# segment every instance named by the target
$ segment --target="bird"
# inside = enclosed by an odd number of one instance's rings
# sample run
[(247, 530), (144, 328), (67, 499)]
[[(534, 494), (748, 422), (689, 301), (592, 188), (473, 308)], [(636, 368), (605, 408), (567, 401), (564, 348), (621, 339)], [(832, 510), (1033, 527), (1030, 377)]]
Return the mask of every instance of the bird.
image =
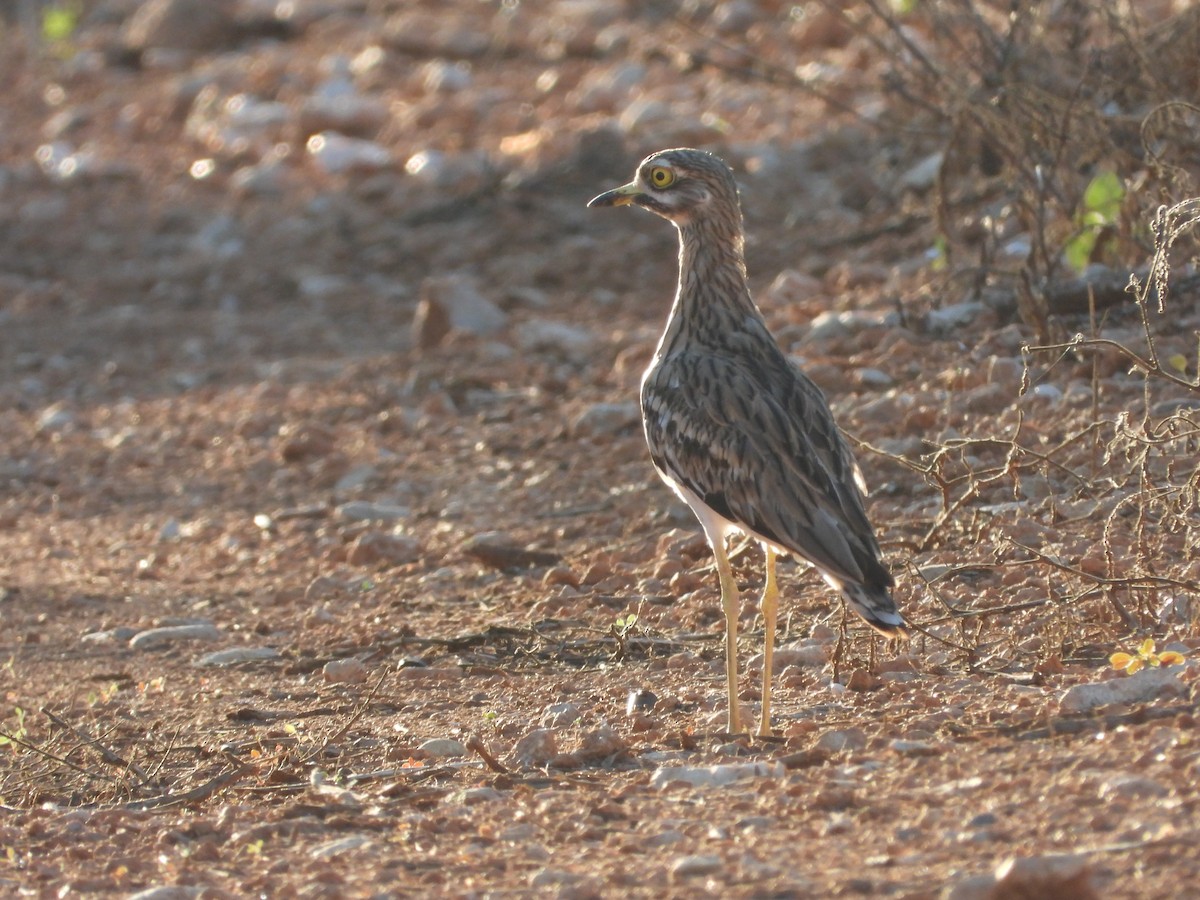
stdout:
[(908, 628), (893, 599), (894, 578), (885, 562), (865, 507), (866, 486), (860, 469), (820, 388), (779, 348), (750, 292), (744, 255), (744, 224), (733, 170), (715, 154), (699, 149), (678, 148), (659, 151), (641, 161), (632, 182), (595, 196), (588, 207), (638, 206), (674, 223), (679, 236), (678, 285), (664, 330), (640, 385), (642, 423), (652, 462), (661, 479), (694, 511), (714, 555), (725, 622), (725, 652), (729, 734), (744, 734), (738, 699), (737, 643), (739, 594), (726, 547), (726, 539), (740, 532), (763, 546), (765, 573), (760, 605), (765, 635), (758, 737), (771, 736), (771, 679), (779, 593), (775, 572), (777, 556), (787, 553), (809, 563), (865, 622), (887, 638), (908, 638)]

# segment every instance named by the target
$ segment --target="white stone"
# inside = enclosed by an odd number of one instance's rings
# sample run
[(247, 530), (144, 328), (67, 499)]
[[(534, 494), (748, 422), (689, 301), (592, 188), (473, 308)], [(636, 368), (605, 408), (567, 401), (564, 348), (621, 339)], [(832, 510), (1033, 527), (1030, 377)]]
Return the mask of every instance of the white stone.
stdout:
[(365, 171), (376, 171), (390, 167), (393, 162), (390, 150), (378, 143), (365, 139), (348, 137), (335, 131), (323, 131), (309, 138), (306, 145), (307, 151), (320, 170), (327, 174), (336, 175), (356, 170)]
[(226, 666), (245, 662), (274, 660), (280, 657), (279, 651), (274, 648), (266, 647), (243, 647), (228, 649), (207, 654), (195, 662), (197, 666), (206, 667)]
[(418, 749), (431, 756), (439, 758), (456, 757), (461, 757), (467, 754), (465, 746), (457, 740), (445, 738), (432, 738), (423, 742)]
[(777, 761), (754, 761), (756, 762), (737, 763), (707, 766), (681, 766), (661, 767), (652, 774), (650, 783), (651, 787), (661, 789), (671, 784), (679, 782), (695, 787), (724, 785), (739, 781), (757, 778), (780, 778), (784, 776), (785, 769), (782, 763)]
[(864, 748), (867, 742), (866, 734), (860, 728), (849, 728), (845, 729), (837, 729), (826, 732), (817, 740), (816, 745), (817, 749), (835, 752), (846, 750), (856, 750)]
[(641, 418), (639, 405), (633, 401), (619, 403), (596, 403), (584, 410), (573, 419), (570, 426), (570, 432), (573, 437), (585, 437), (601, 435), (613, 435), (638, 426)]
[(1079, 713), (1114, 704), (1129, 704), (1149, 701), (1160, 695), (1186, 696), (1189, 690), (1176, 676), (1179, 667), (1169, 668), (1147, 668), (1127, 677), (1115, 677), (1103, 682), (1074, 685), (1065, 692), (1060, 701), (1060, 710), (1065, 713)]
[(211, 623), (191, 624), (159, 627), (141, 631), (130, 639), (129, 646), (136, 650), (145, 650), (157, 648), (167, 644), (189, 640), (211, 641), (220, 639), (222, 635), (219, 629)]

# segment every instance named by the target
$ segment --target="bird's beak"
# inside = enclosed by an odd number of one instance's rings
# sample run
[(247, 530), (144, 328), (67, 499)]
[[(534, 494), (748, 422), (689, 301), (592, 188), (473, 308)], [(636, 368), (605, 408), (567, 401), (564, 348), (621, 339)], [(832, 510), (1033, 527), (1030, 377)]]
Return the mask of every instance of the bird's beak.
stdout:
[(604, 207), (625, 206), (635, 203), (641, 194), (641, 190), (636, 181), (603, 193), (593, 199), (587, 204), (589, 208), (596, 207)]

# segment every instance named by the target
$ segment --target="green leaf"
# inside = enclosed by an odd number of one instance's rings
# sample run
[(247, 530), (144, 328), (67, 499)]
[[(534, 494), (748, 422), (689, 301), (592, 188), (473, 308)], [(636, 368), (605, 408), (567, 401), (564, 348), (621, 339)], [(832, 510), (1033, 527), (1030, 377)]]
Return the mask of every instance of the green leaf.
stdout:
[(1067, 263), (1077, 272), (1081, 272), (1087, 267), (1091, 260), (1091, 256), (1097, 239), (1097, 232), (1089, 227), (1077, 235), (1068, 242), (1063, 251)]
[(1083, 222), (1088, 225), (1099, 225), (1110, 224), (1116, 220), (1125, 194), (1123, 182), (1115, 172), (1109, 171), (1096, 175), (1089, 184), (1084, 193), (1083, 200), (1084, 213)]
[(79, 3), (60, 3), (49, 6), (43, 13), (42, 20), (42, 29), (43, 37), (47, 42), (54, 43), (65, 41), (71, 38), (77, 28), (80, 12)]

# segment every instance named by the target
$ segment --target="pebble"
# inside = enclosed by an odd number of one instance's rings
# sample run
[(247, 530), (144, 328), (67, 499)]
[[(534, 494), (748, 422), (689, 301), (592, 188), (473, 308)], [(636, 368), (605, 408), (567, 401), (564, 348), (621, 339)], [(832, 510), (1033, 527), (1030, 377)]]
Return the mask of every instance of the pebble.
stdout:
[(432, 738), (423, 742), (418, 749), (429, 755), (437, 758), (462, 757), (467, 755), (467, 750), (461, 742), (454, 739), (444, 738)]
[(658, 697), (650, 690), (642, 688), (630, 692), (627, 698), (626, 709), (626, 716), (632, 716), (639, 712), (646, 712), (654, 709), (658, 701)]
[(336, 131), (326, 130), (310, 136), (306, 144), (307, 152), (321, 171), (332, 176), (353, 171), (377, 171), (390, 167), (394, 162), (389, 149), (371, 140), (349, 137)]
[(882, 389), (890, 387), (895, 383), (893, 378), (885, 372), (877, 368), (860, 368), (855, 374), (855, 379), (863, 388)]
[(813, 318), (806, 332), (798, 342), (802, 345), (821, 344), (835, 339), (844, 338), (882, 324), (884, 320), (882, 315), (853, 311), (825, 311)]
[(447, 195), (463, 196), (482, 187), (494, 176), (495, 166), (485, 152), (478, 151), (455, 153), (446, 153), (435, 150), (424, 150), (410, 156), (406, 161), (404, 168), (408, 176), (418, 183)]
[(561, 896), (576, 896), (569, 889), (579, 883), (584, 876), (565, 870), (546, 867), (531, 875), (529, 879), (529, 887), (534, 888), (556, 888), (565, 889), (555, 893)]
[(485, 786), (469, 788), (450, 796), (462, 805), (468, 806), (497, 801), (504, 799), (504, 794), (494, 788)]
[(368, 531), (358, 536), (351, 545), (347, 553), (346, 560), (351, 565), (374, 565), (382, 563), (391, 566), (404, 565), (421, 559), (422, 549), (420, 541), (414, 537), (405, 534)]
[(74, 424), (76, 420), (74, 413), (67, 409), (63, 403), (56, 403), (42, 410), (36, 421), (36, 429), (39, 434), (55, 432), (59, 432)]
[(236, 0), (150, 0), (138, 6), (123, 28), (122, 39), (126, 47), (138, 51), (165, 48), (195, 52), (210, 51), (232, 44), (238, 32)]
[(423, 88), (427, 91), (436, 93), (460, 91), (470, 87), (472, 83), (471, 71), (467, 66), (453, 63), (443, 59), (434, 59), (423, 65), (421, 78)]
[(932, 187), (941, 169), (945, 153), (938, 151), (927, 156), (918, 162), (901, 175), (898, 181), (901, 188), (922, 192)]
[(1170, 793), (1170, 789), (1155, 779), (1134, 773), (1122, 773), (1109, 778), (1100, 785), (1098, 793), (1101, 799), (1148, 799), (1164, 797)]
[(375, 502), (364, 500), (355, 500), (337, 506), (334, 511), (335, 518), (347, 522), (362, 521), (393, 522), (409, 518), (412, 512), (408, 507), (384, 502)]
[(1072, 854), (1049, 854), (1040, 856), (1009, 859), (1002, 863), (995, 872), (997, 897), (1053, 897), (1057, 900), (1097, 900), (1100, 896), (1091, 883), (1090, 870), (1086, 857)]
[(100, 643), (112, 641), (126, 642), (139, 633), (139, 629), (128, 626), (119, 626), (111, 629), (86, 633), (80, 639), (90, 643)]
[(361, 660), (355, 657), (349, 657), (344, 659), (332, 660), (326, 663), (322, 670), (322, 676), (326, 683), (335, 683), (358, 684), (366, 681), (369, 674), (367, 667)]
[(1147, 668), (1127, 677), (1115, 677), (1102, 682), (1074, 685), (1065, 692), (1060, 700), (1060, 710), (1065, 713), (1079, 713), (1114, 704), (1127, 704), (1151, 701), (1160, 695), (1186, 696), (1189, 690), (1178, 678), (1176, 674), (1180, 667), (1168, 668)]
[(326, 131), (330, 131), (342, 134), (363, 135), (375, 133), (387, 120), (389, 113), (387, 104), (379, 98), (359, 93), (352, 80), (339, 72), (317, 87), (315, 91), (303, 101), (300, 111), (300, 122), (302, 133), (306, 135)]
[(578, 706), (570, 701), (551, 705), (544, 710), (540, 720), (542, 725), (551, 728), (560, 728), (565, 727), (579, 720), (582, 714)]
[(671, 879), (686, 878), (710, 874), (720, 869), (723, 865), (721, 857), (714, 854), (688, 855), (677, 859), (671, 866)]
[(157, 886), (144, 889), (129, 896), (128, 900), (191, 900), (199, 897), (208, 892), (209, 888), (203, 885), (172, 885), (168, 886)]
[(590, 329), (554, 320), (542, 319), (535, 319), (521, 323), (518, 327), (515, 335), (518, 346), (525, 352), (550, 351), (569, 357), (588, 354), (596, 344), (597, 338)]
[(369, 837), (365, 835), (353, 835), (333, 841), (318, 846), (309, 851), (309, 857), (316, 859), (323, 859), (332, 857), (368, 846), (371, 842)]
[(247, 662), (275, 660), (281, 657), (279, 651), (270, 647), (242, 647), (228, 649), (207, 654), (198, 659), (195, 664), (201, 667), (215, 667), (231, 665)]
[(789, 307), (803, 303), (823, 294), (823, 286), (820, 280), (794, 269), (784, 269), (776, 277), (763, 294), (764, 305), (774, 307)]
[(539, 728), (530, 732), (520, 739), (508, 755), (506, 761), (510, 766), (518, 768), (530, 768), (543, 766), (558, 754), (556, 737), (553, 731), (545, 728)]
[(831, 752), (839, 752), (845, 750), (856, 750), (863, 749), (867, 743), (867, 738), (865, 732), (857, 727), (847, 729), (837, 729), (825, 732), (816, 742), (816, 749)]
[(557, 553), (524, 547), (519, 544), (510, 536), (501, 532), (483, 532), (467, 539), (461, 547), (464, 553), (488, 565), (501, 570), (554, 565), (561, 559)]
[(615, 402), (613, 403), (596, 403), (585, 409), (572, 420), (570, 426), (571, 437), (578, 438), (615, 435), (638, 427), (641, 417), (639, 405), (633, 402)]
[[(789, 666), (808, 667), (823, 667), (828, 661), (828, 650), (825, 642), (814, 639), (806, 639), (797, 643), (776, 648), (772, 660), (773, 674), (778, 674)], [(749, 659), (748, 668), (761, 670), (764, 655), (760, 652)]]
[(947, 335), (956, 330), (967, 326), (976, 318), (986, 310), (986, 305), (980, 302), (970, 301), (951, 305), (932, 310), (926, 316), (925, 327), (931, 334), (940, 335)]
[(212, 623), (196, 623), (192, 624), (169, 626), (147, 629), (139, 632), (130, 639), (129, 646), (136, 650), (147, 650), (182, 641), (194, 640), (213, 641), (222, 638), (222, 632)]
[(647, 836), (644, 841), (645, 846), (650, 848), (667, 846), (685, 841), (685, 835), (677, 829), (670, 828), (659, 833)]
[(783, 763), (776, 761), (755, 761), (751, 762), (725, 764), (710, 766), (677, 766), (661, 767), (652, 774), (650, 784), (652, 788), (662, 789), (672, 784), (681, 782), (692, 787), (720, 786), (739, 781), (757, 778), (782, 778), (786, 771)]
[(937, 744), (925, 741), (900, 739), (895, 739), (889, 743), (890, 748), (902, 756), (914, 757), (939, 755), (943, 749)]
[(420, 288), (420, 300), (441, 307), (453, 329), (475, 335), (490, 335), (504, 328), (508, 320), (508, 315), (494, 303), (482, 294), (475, 279), (467, 275), (457, 273), (448, 275), (430, 276), (423, 281)]
[(668, 104), (646, 97), (639, 97), (631, 102), (620, 114), (618, 120), (618, 127), (625, 133), (648, 131), (672, 124), (675, 114)]

